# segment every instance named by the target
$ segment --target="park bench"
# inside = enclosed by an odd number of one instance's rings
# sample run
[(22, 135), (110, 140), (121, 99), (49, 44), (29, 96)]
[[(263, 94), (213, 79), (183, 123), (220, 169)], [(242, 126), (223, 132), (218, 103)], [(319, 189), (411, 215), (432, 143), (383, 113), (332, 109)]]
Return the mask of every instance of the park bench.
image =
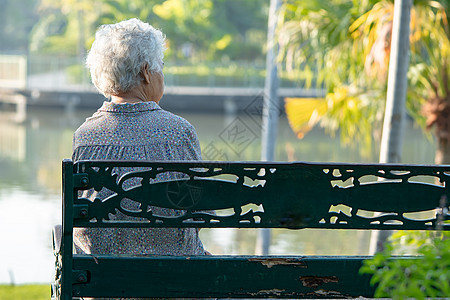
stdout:
[[(282, 162), (216, 162), (78, 161), (63, 160), (63, 210), (62, 241), (54, 243), (56, 258), (56, 279), (52, 289), (54, 298), (63, 299), (81, 297), (248, 298), (319, 298), (373, 297), (375, 287), (370, 285), (370, 275), (358, 273), (365, 256), (178, 256), (82, 255), (73, 254), (73, 227), (135, 227), (253, 228), (275, 228), (302, 229), (307, 228), (393, 230), (450, 230), (448, 203), (443, 203), (449, 196), (450, 166), (421, 166), (413, 165)], [(91, 201), (82, 197), (80, 191), (94, 188), (97, 192), (106, 187), (113, 193), (105, 201)], [(148, 206), (153, 206), (183, 210), (184, 214), (178, 217), (154, 216)], [(120, 206), (124, 197), (141, 203), (141, 211), (129, 211)], [(153, 181), (157, 176), (167, 172), (177, 172), (179, 179), (162, 182)], [(126, 221), (114, 221), (109, 217), (118, 211), (136, 218)], [(125, 183), (133, 178), (141, 183), (132, 188), (125, 188)], [(116, 173), (121, 167), (133, 171), (119, 177)]]

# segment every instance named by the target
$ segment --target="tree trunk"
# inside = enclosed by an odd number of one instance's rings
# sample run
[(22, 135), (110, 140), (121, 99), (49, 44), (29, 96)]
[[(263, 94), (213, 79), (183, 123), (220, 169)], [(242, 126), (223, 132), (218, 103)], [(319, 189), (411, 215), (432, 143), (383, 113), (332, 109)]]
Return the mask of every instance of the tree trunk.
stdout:
[(435, 155), (435, 164), (441, 165), (444, 164), (450, 164), (450, 144), (447, 138), (438, 137), (438, 145)]
[[(403, 125), (405, 118), (405, 108), (407, 84), (407, 73), (409, 65), (409, 38), (410, 12), (412, 4), (412, 0), (395, 0), (394, 5), (394, 13), (391, 43), (391, 50), (389, 64), (388, 84), (386, 105), (383, 128), (380, 156), (380, 163), (400, 163), (401, 159), (403, 132)], [(392, 232), (388, 231), (376, 231), (372, 231), (369, 250), (370, 254), (383, 251), (385, 242)]]

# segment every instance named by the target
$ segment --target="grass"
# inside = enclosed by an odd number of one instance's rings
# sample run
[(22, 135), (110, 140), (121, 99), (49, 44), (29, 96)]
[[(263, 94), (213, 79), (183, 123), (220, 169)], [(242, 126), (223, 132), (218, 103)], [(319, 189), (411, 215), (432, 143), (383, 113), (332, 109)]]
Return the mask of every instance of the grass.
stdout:
[(0, 285), (0, 299), (3, 300), (49, 300), (51, 292), (50, 291), (50, 283), (45, 285)]

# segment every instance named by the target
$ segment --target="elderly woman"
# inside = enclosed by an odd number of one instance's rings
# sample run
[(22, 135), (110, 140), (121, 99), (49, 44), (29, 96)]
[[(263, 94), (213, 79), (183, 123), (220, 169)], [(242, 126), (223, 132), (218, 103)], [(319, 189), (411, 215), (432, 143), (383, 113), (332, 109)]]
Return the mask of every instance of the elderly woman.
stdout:
[[(101, 26), (96, 34), (95, 40), (87, 58), (87, 65), (90, 69), (92, 80), (97, 89), (106, 97), (111, 98), (111, 102), (104, 102), (101, 108), (89, 118), (75, 132), (73, 140), (73, 160), (178, 160), (201, 160), (199, 143), (194, 127), (184, 119), (162, 109), (158, 104), (163, 94), (164, 85), (163, 66), (164, 36), (160, 31), (137, 19), (132, 19), (115, 24)], [(77, 253), (96, 254), (114, 253), (184, 255), (201, 255), (206, 254), (195, 228), (179, 229), (175, 228), (161, 229), (120, 229), (114, 228), (96, 229), (81, 228), (74, 232), (74, 242)], [(171, 209), (153, 208), (156, 213), (171, 216), (182, 213)], [(92, 198), (97, 197), (104, 199), (108, 194), (106, 190), (94, 195), (95, 191), (90, 191), (88, 197)], [(128, 200), (127, 209), (137, 208), (135, 202)], [(120, 213), (115, 218), (128, 218)]]

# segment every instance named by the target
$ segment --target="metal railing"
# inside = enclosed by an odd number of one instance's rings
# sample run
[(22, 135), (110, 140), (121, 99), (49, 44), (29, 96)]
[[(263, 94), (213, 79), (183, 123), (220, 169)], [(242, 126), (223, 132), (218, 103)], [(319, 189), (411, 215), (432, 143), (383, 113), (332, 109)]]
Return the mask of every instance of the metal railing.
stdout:
[(13, 89), (16, 88), (26, 88), (27, 72), (27, 60), (26, 56), (18, 55), (0, 55), (0, 87), (9, 88)]

